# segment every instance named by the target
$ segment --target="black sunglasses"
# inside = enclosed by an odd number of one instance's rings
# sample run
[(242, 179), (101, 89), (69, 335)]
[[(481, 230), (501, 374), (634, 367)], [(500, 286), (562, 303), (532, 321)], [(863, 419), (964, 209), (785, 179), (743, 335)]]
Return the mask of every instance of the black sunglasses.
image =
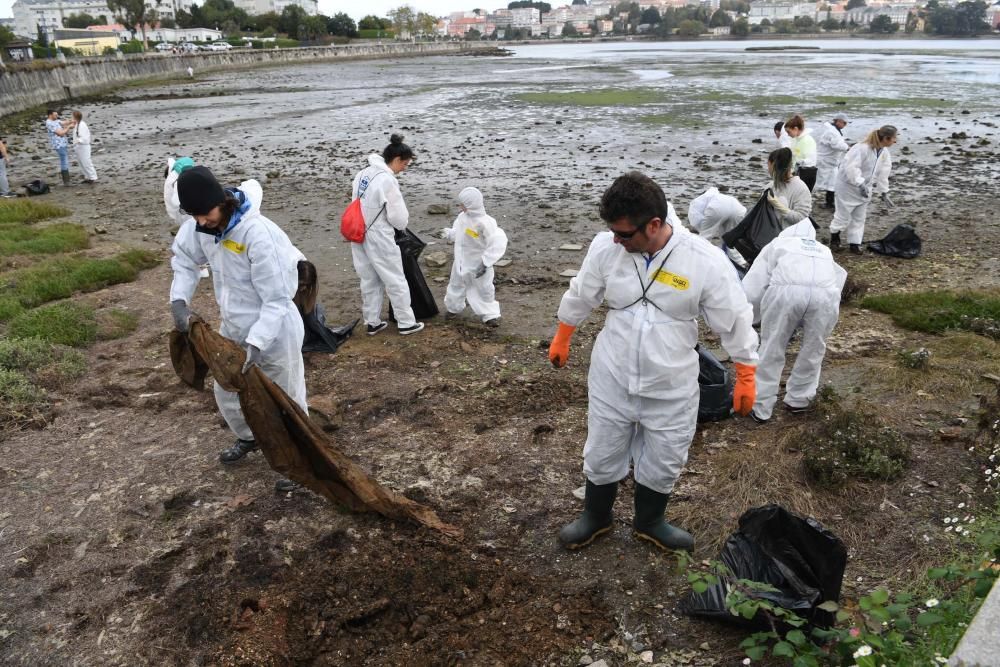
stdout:
[(638, 233), (644, 230), (649, 223), (649, 220), (630, 232), (621, 232), (617, 230), (613, 229), (609, 229), (614, 235), (616, 237), (622, 240), (628, 240), (634, 237)]

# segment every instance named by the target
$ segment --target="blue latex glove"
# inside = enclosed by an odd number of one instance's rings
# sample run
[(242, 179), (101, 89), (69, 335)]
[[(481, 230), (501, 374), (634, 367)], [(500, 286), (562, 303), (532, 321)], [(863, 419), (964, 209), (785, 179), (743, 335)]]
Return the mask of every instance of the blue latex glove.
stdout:
[(251, 344), (247, 346), (246, 355), (246, 360), (242, 368), (242, 373), (244, 374), (248, 373), (251, 367), (255, 366), (259, 366), (262, 354), (259, 348)]
[(179, 157), (174, 163), (172, 168), (177, 174), (181, 174), (185, 170), (196, 165), (191, 157)]

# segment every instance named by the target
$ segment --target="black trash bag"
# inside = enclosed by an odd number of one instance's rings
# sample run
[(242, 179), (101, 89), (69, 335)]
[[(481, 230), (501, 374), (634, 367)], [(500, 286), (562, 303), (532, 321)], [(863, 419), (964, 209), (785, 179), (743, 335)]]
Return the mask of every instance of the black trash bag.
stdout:
[(769, 190), (765, 190), (759, 200), (736, 227), (723, 235), (723, 239), (726, 245), (738, 251), (749, 264), (753, 262), (765, 246), (780, 234), (783, 228), (774, 207), (768, 202), (768, 196)]
[(712, 353), (701, 346), (697, 344), (696, 349), (699, 355), (699, 377), (700, 399), (698, 411), (698, 422), (716, 422), (729, 417), (731, 413), (732, 403), (733, 387), (727, 370)]
[[(417, 235), (408, 229), (395, 231), (395, 240), (401, 251), (404, 274), (409, 287), (412, 309), (416, 320), (430, 319), (438, 314), (439, 310), (433, 295), (428, 287), (418, 261), (419, 256), (426, 245)], [(389, 315), (389, 321), (396, 321), (393, 310), (390, 304)]]
[(325, 310), (322, 304), (317, 303), (312, 312), (307, 315), (303, 316), (304, 336), (302, 347), (302, 352), (326, 352), (333, 353), (351, 336), (360, 319), (356, 319), (350, 324), (335, 328), (330, 328), (326, 325)]
[[(756, 592), (755, 596), (794, 612), (815, 626), (830, 627), (835, 619), (834, 614), (817, 608), (826, 601), (839, 601), (843, 576), (847, 560), (847, 550), (842, 541), (811, 518), (803, 518), (775, 504), (748, 510), (739, 520), (739, 530), (728, 538), (719, 557), (735, 578), (765, 583), (777, 588), (779, 592)], [(759, 613), (751, 619), (732, 614), (726, 607), (727, 584), (722, 580), (702, 593), (691, 592), (681, 603), (681, 610), (688, 614), (707, 617), (730, 622), (757, 630), (770, 630), (770, 623)]]
[(30, 196), (44, 195), (50, 192), (50, 187), (43, 179), (36, 179), (24, 185), (26, 191), (29, 197)]
[(918, 257), (922, 250), (922, 241), (912, 226), (908, 224), (898, 224), (883, 239), (874, 241), (868, 243), (868, 248), (874, 252), (884, 255), (909, 259)]

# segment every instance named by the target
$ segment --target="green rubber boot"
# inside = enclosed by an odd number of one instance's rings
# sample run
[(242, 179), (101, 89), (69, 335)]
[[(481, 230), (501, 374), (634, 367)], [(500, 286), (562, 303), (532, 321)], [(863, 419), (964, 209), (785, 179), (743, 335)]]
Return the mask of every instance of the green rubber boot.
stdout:
[(636, 482), (635, 487), (635, 505), (634, 528), (638, 537), (649, 541), (661, 548), (667, 550), (680, 550), (693, 551), (694, 543), (693, 537), (687, 532), (668, 523), (664, 519), (665, 510), (669, 500), (669, 494), (659, 493)]
[(599, 536), (610, 531), (613, 525), (613, 506), (617, 494), (618, 482), (602, 485), (593, 484), (588, 478), (586, 485), (586, 490), (584, 502), (584, 510), (580, 517), (560, 530), (559, 537), (560, 541), (567, 549), (574, 550), (586, 546)]

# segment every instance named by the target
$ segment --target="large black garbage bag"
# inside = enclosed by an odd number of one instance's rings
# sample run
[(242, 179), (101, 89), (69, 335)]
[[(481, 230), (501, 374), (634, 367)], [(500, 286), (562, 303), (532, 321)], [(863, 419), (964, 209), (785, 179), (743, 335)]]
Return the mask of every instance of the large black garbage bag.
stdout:
[(37, 196), (46, 194), (50, 192), (50, 187), (43, 179), (35, 179), (25, 184), (24, 187), (28, 196)]
[[(839, 601), (842, 580), (847, 560), (847, 551), (842, 541), (811, 518), (801, 518), (774, 503), (747, 511), (739, 520), (739, 530), (728, 538), (719, 557), (735, 578), (762, 582), (777, 588), (778, 592), (755, 592), (756, 596), (792, 611), (817, 626), (830, 627), (835, 619), (832, 613), (818, 609), (818, 605), (828, 601)], [(770, 630), (770, 623), (760, 614), (749, 620), (731, 613), (724, 605), (729, 585), (723, 580), (701, 593), (691, 592), (680, 604), (685, 613), (723, 620), (759, 630)]]
[(326, 325), (324, 305), (317, 303), (311, 313), (302, 317), (305, 331), (302, 348), (302, 352), (326, 352), (333, 353), (345, 342), (350, 338), (360, 319), (356, 319), (350, 324), (335, 328), (331, 328)]
[(768, 201), (768, 190), (765, 190), (759, 200), (736, 227), (723, 235), (723, 239), (726, 245), (738, 251), (748, 263), (752, 264), (766, 244), (778, 236), (782, 229), (782, 225), (774, 208)]
[(731, 415), (733, 386), (729, 381), (729, 374), (727, 370), (711, 352), (699, 345), (695, 347), (699, 355), (699, 377), (700, 399), (698, 411), (698, 422), (717, 421), (727, 418)]
[(868, 243), (868, 248), (874, 252), (880, 254), (908, 259), (918, 257), (922, 250), (922, 241), (912, 226), (908, 224), (898, 224), (882, 239)]
[[(433, 295), (428, 287), (418, 261), (419, 256), (426, 245), (417, 235), (408, 229), (395, 231), (396, 242), (401, 251), (404, 274), (409, 287), (411, 300), (411, 307), (417, 320), (428, 319), (437, 315), (439, 310)], [(390, 321), (396, 321), (390, 304), (389, 317)]]

